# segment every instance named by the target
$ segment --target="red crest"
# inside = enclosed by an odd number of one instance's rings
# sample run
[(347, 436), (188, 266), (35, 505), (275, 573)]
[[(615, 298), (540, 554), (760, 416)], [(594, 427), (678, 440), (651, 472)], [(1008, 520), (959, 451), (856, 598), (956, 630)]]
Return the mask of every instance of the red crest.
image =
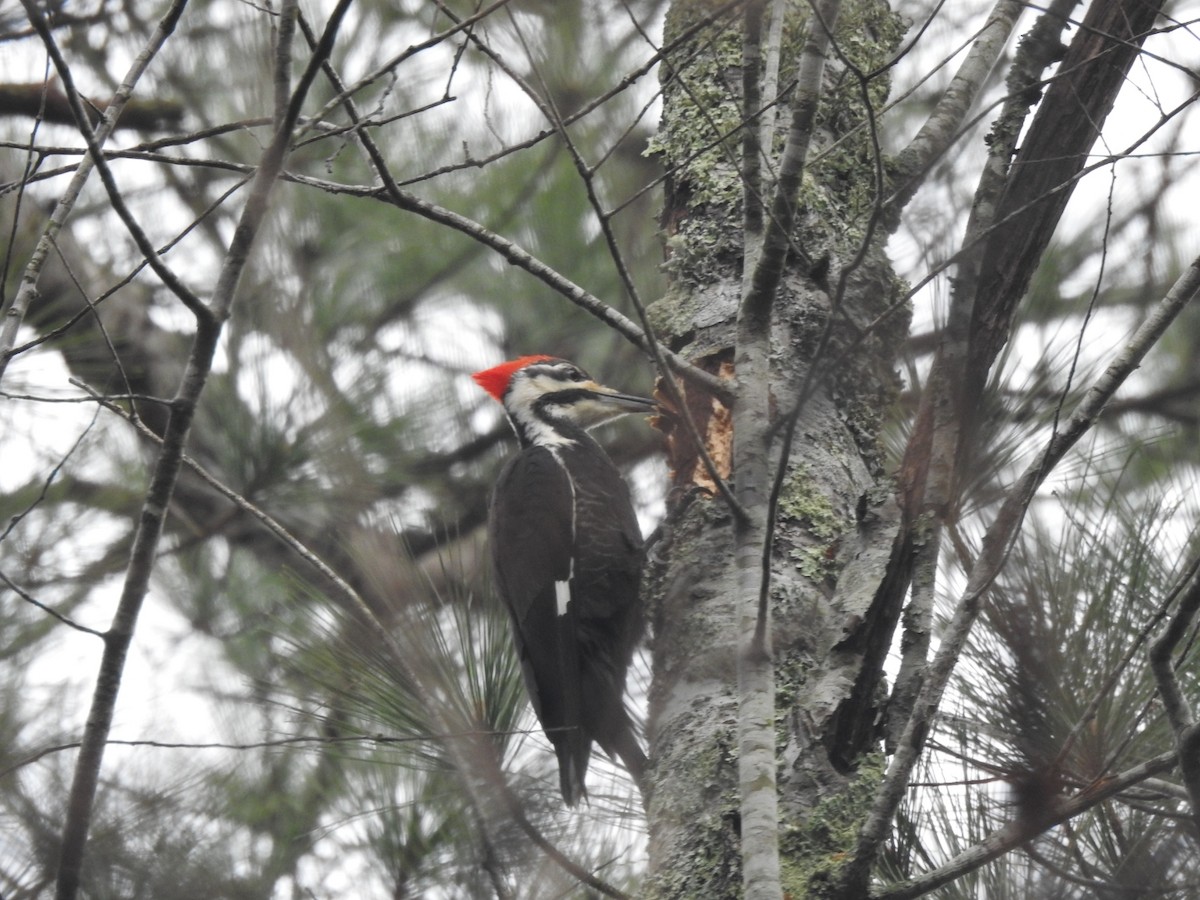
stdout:
[(532, 363), (550, 360), (555, 358), (547, 355), (530, 355), (508, 361), (491, 368), (477, 372), (472, 375), (473, 380), (497, 400), (502, 401), (513, 374), (517, 371)]

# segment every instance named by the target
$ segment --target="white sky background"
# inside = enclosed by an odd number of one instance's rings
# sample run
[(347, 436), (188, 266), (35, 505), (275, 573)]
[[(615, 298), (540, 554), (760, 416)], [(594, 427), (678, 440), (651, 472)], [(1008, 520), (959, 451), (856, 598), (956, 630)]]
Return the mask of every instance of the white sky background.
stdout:
[[(212, 639), (198, 635), (160, 596), (161, 582), (156, 582), (146, 600), (122, 685), (113, 738), (192, 741), (259, 737), (241, 732), (251, 723), (234, 723), (211, 706), (208, 699), (215, 685), (237, 691), (236, 676), (221, 663), (220, 647)], [(90, 407), (68, 404), (17, 405), (0, 398), (0, 489), (7, 492), (60, 461), (92, 417)], [(41, 655), (28, 673), (31, 702), (54, 711), (52, 731), (68, 735), (83, 723), (99, 656), (98, 639), (62, 629), (57, 638), (57, 653)], [(1124, 92), (1106, 130), (1108, 145), (1098, 144), (1095, 153), (1118, 152), (1130, 136), (1143, 133), (1156, 118), (1158, 109), (1172, 108), (1194, 85), (1180, 72), (1149, 60), (1131, 73), (1134, 89)], [(1160, 164), (1153, 159), (1120, 163), (1114, 183), (1107, 167), (1087, 177), (1076, 192), (1065, 223), (1066, 230), (1103, 218), (1111, 186), (1115, 207), (1128, 206), (1145, 191), (1145, 177)], [(49, 397), (74, 396), (62, 364), (53, 353), (39, 351), (16, 358), (7, 370), (3, 390)], [(1184, 257), (1200, 251), (1200, 229), (1193, 212), (1198, 189), (1193, 156), (1171, 162), (1177, 179), (1164, 217), (1181, 231)], [(1126, 339), (1134, 322), (1115, 312), (1093, 319), (1083, 344), (1086, 362), (1104, 361)], [(32, 41), (6, 46), (0, 57), (0, 81), (31, 81), (41, 77), (45, 59)], [(948, 234), (899, 233), (890, 248), (899, 270), (921, 265), (920, 253), (929, 245), (951, 250), (961, 236), (961, 229)], [(1010, 364), (1016, 373), (1044, 353), (1069, 353), (1079, 335), (1067, 330), (1044, 347), (1045, 334), (1023, 333)], [(1200, 68), (1200, 42), (1193, 28), (1155, 39), (1148, 48), (1194, 69)], [(449, 333), (472, 346), (482, 365), (490, 361), (488, 334), (494, 323), (484, 323), (477, 334), (462, 335), (462, 317), (451, 309), (444, 323), (429, 321), (430, 335)], [(903, 82), (926, 66), (929, 52), (958, 43), (963, 35), (934, 24), (918, 53), (898, 69), (897, 82)], [(924, 331), (940, 320), (945, 307), (946, 278), (942, 278), (918, 295), (913, 331)], [(77, 618), (93, 628), (105, 629), (120, 588), (118, 579), (96, 590)], [(296, 375), (265, 360), (263, 378), (277, 386)], [(1200, 2), (1185, 2), (1171, 8), (1178, 19), (1200, 18)], [(145, 759), (144, 750), (112, 747), (106, 764), (122, 759)], [(1063, 288), (1081, 297), (1080, 314), (1093, 284), (1085, 279)], [(1149, 268), (1160, 277), (1168, 263), (1163, 253), (1150, 251)], [(642, 525), (647, 531), (661, 511), (661, 502), (655, 500)], [(967, 140), (963, 146), (967, 156), (983, 154), (980, 140)], [(159, 750), (156, 760), (169, 767), (176, 751)], [(647, 472), (638, 471), (634, 480), (649, 493)], [(1184, 151), (1200, 151), (1200, 140), (1182, 141)], [(106, 435), (120, 431), (109, 422), (96, 427)], [(1153, 154), (1162, 144), (1152, 142), (1138, 152)], [(520, 115), (506, 121), (523, 134)], [(76, 544), (86, 546), (87, 534), (76, 534)], [(1017, 30), (1021, 33), (1033, 20), (1027, 15)], [(105, 530), (98, 539), (108, 538), (105, 522), (90, 526)], [(97, 86), (83, 84), (82, 89), (102, 94)], [(109, 67), (121, 73), (127, 59)], [(656, 85), (653, 76), (644, 82), (646, 91)], [(937, 207), (938, 197), (919, 200)], [(1114, 258), (1126, 255), (1122, 248), (1114, 248)], [(6, 605), (16, 599), (4, 591)], [(7, 222), (11, 207), (2, 207)], [(445, 115), (458, 115), (452, 106)]]
[[(242, 676), (224, 663), (222, 649), (215, 639), (201, 635), (170, 605), (163, 592), (170, 589), (159, 573), (146, 598), (124, 673), (111, 739), (201, 743), (263, 740), (257, 721), (229, 716), (229, 706), (212, 704), (214, 695), (238, 696), (243, 690)], [(0, 490), (8, 491), (50, 471), (65, 459), (64, 472), (95, 464), (85, 449), (67, 459), (67, 450), (89, 426), (93, 412), (84, 404), (16, 404), (1, 400), (5, 407), (0, 435)], [(100, 656), (99, 639), (62, 628), (26, 672), (28, 688), (24, 693), (29, 708), (47, 711), (38, 720), (45, 733), (27, 743), (51, 745), (71, 740), (80, 732), (86, 716)], [(420, 345), (414, 345), (414, 334), (397, 332), (391, 341), (399, 359), (422, 356), (432, 347), (451, 346), (460, 353), (469, 346), (480, 367), (496, 360), (490, 336), (498, 325), (488, 317), (472, 316), (477, 332), (464, 331), (462, 313), (452, 301), (438, 313), (425, 312)], [(50, 398), (78, 397), (78, 391), (67, 383), (69, 374), (55, 353), (38, 350), (16, 358), (5, 373), (4, 391)], [(106, 770), (150, 769), (169, 779), (172, 772), (197, 770), (222, 751), (155, 749), (111, 744), (105, 758)], [(121, 590), (120, 577), (97, 587), (73, 617), (84, 626), (106, 629)], [(0, 58), (0, 80), (31, 81), (41, 77), (43, 60), (35, 42), (24, 42)], [(351, 878), (352, 863), (342, 858), (320, 871), (315, 859), (306, 866), (306, 881), (338, 895), (368, 879), (361, 873)], [(266, 347), (259, 376), (277, 396), (289, 395), (297, 385), (295, 372), (284, 359), (271, 359)], [(418, 365), (396, 371), (396, 393), (378, 398), (384, 408), (420, 392), (425, 375)], [(36, 782), (50, 764), (69, 780), (72, 752), (25, 768), (20, 777)], [(94, 529), (98, 547), (111, 539), (112, 523), (101, 522), (76, 529), (71, 538), (75, 548), (89, 546), (88, 528)], [(601, 797), (615, 774), (605, 760), (594, 761), (592, 788)], [(99, 439), (100, 432), (132, 445), (121, 424), (110, 420), (95, 427), (87, 441)], [(40, 140), (70, 141), (68, 130), (43, 127)], [(523, 133), (521, 116), (498, 115), (496, 122), (511, 126), (512, 134)], [(196, 284), (205, 268), (215, 271), (210, 261), (195, 260), (191, 281)], [(104, 87), (82, 82), (82, 91), (103, 97)], [(487, 103), (494, 113), (504, 108), (503, 97), (491, 97)], [(116, 61), (114, 53), (109, 70), (121, 72), (129, 60)], [(93, 234), (96, 247), (107, 247), (108, 235)], [(119, 132), (109, 146), (120, 146), (130, 139)], [(463, 393), (477, 394), (477, 388), (464, 378)], [(177, 327), (188, 329), (189, 318), (180, 313)], [(17, 339), (20, 344), (34, 335), (27, 327)], [(337, 826), (354, 831), (360, 826), (348, 821)], [(149, 215), (147, 225), (169, 225)], [(540, 734), (533, 740), (549, 752)], [(17, 599), (2, 591), (7, 605)], [(225, 368), (219, 357), (216, 370)]]

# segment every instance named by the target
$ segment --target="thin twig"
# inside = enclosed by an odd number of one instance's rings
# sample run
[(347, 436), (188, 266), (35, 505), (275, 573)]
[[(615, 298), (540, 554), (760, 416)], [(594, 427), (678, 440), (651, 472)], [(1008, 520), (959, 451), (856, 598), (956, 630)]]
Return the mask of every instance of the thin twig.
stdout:
[(1174, 652), (1200, 613), (1200, 576), (1196, 576), (1181, 598), (1174, 614), (1150, 647), (1149, 658), (1165, 713), (1173, 731), (1182, 771), (1184, 785), (1188, 793), (1192, 821), (1200, 826), (1200, 752), (1200, 731), (1190, 705), (1184, 695), (1176, 675), (1173, 659)]
[[(53, 483), (63, 468), (91, 431), (98, 418), (94, 414), (91, 420), (75, 439), (71, 446), (52, 468), (43, 481), (40, 492), (25, 509), (12, 516), (0, 534), (0, 542), (4, 541), (19, 523), (37, 507), (46, 498)], [(42, 605), (35, 602), (35, 605)]]
[(905, 793), (907, 782), (916, 764), (950, 678), (971, 629), (981, 609), (983, 597), (1002, 568), (1037, 489), (1065, 455), (1091, 427), (1107, 403), (1183, 309), (1200, 291), (1200, 258), (1195, 260), (1145, 320), (1123, 349), (1087, 392), (1061, 434), (1054, 435), (1009, 491), (997, 515), (984, 535), (981, 551), (969, 573), (966, 587), (941, 638), (941, 645), (927, 671), (896, 752), (876, 796), (876, 800), (862, 828), (854, 855), (843, 870), (843, 886), (852, 892), (865, 886), (873, 859), (886, 836), (891, 821)]
[(1059, 803), (1034, 827), (1023, 821), (1017, 821), (993, 832), (977, 844), (960, 853), (942, 866), (897, 885), (862, 895), (874, 900), (908, 900), (928, 894), (940, 887), (949, 884), (1020, 846), (1039, 834), (1086, 811), (1155, 775), (1170, 771), (1177, 762), (1177, 755), (1173, 752), (1157, 756), (1093, 786)]
[[(270, 195), (283, 169), (296, 119), (321, 62), (332, 50), (334, 40), (351, 0), (340, 0), (330, 15), (325, 31), (285, 109), (279, 111), (277, 128), (257, 170), (246, 203), (232, 237), (208, 307), (196, 317), (196, 332), (184, 373), (172, 405), (161, 448), (141, 510), (122, 591), (108, 632), (74, 773), (61, 840), (56, 891), (57, 900), (74, 900), (79, 890), (85, 845), (90, 827), (106, 741), (110, 731), (128, 651), (148, 588), (167, 514), (182, 464), (183, 451), (199, 399), (208, 379), (222, 326), (231, 313), (240, 279), (267, 213)], [(283, 15), (296, 15), (296, 0), (287, 0)], [(290, 53), (276, 55), (279, 67), (285, 66)]]
[[(47, 604), (40, 601), (15, 582), (0, 569), (0, 580), (24, 601), (49, 615), (65, 625), (77, 631), (104, 639), (104, 633), (79, 623)], [(8, 771), (0, 771), (0, 778)]]
[[(727, 0), (684, 30), (628, 74), (615, 86), (584, 104), (576, 111), (564, 117), (565, 125), (572, 125), (632, 86), (672, 53), (690, 41), (699, 33), (719, 21), (742, 4), (743, 0)], [(513, 153), (530, 148), (558, 134), (558, 130), (552, 127), (540, 131), (526, 140), (510, 145), (487, 156), (468, 159), (460, 163), (449, 164), (397, 182), (402, 187), (468, 168), (482, 168)], [(626, 204), (621, 204), (611, 212), (618, 212)], [(657, 185), (662, 179), (653, 179), (651, 186)], [(643, 194), (644, 189), (638, 191), (631, 200)]]
[[(81, 162), (67, 188), (60, 197), (24, 270), (17, 293), (9, 307), (4, 312), (4, 320), (0, 328), (0, 380), (12, 356), (18, 330), (31, 304), (35, 298), (43, 267), (54, 240), (72, 211), (94, 165), (94, 159), (90, 152)], [(151, 61), (173, 31), (188, 0), (175, 0), (158, 24), (143, 50), (138, 54), (107, 107), (93, 139), (100, 148), (108, 139), (122, 110), (132, 94), (134, 88)], [(34, 26), (41, 22), (39, 33), (46, 29), (40, 12), (32, 0), (21, 0)]]
[[(0, 267), (0, 312), (5, 312), (7, 305), (7, 288), (9, 272), (13, 261), (21, 219), (22, 208), (26, 192), (34, 173), (45, 160), (45, 156), (36, 150), (36, 142), (45, 111), (46, 95), (44, 90), (41, 95), (41, 103), (35, 115), (28, 141), (14, 147), (22, 152), (25, 157), (24, 167), (17, 182), (17, 196), (12, 216), (8, 245), (5, 249), (3, 263)], [(47, 58), (42, 82), (49, 81), (50, 62)], [(8, 346), (0, 342), (0, 348)]]
[[(543, 99), (501, 58), (472, 35), (472, 39), (483, 52), (506, 72), (555, 127), (568, 151), (584, 186), (587, 197), (599, 224), (610, 256), (626, 294), (640, 320), (646, 347), (661, 377), (661, 382), (685, 426), (709, 477), (735, 519), (740, 520), (745, 517), (745, 511), (715, 465), (679, 387), (671, 376), (664, 349), (654, 333), (646, 308), (627, 265), (612, 227), (612, 214), (606, 212), (595, 188), (594, 168), (588, 165), (566, 127), (565, 122), (551, 99)], [(518, 22), (513, 18), (513, 27), (524, 42)]]
[(345, 102), (361, 91), (395, 70), (400, 64), (422, 52), (438, 45), (464, 31), (469, 32), (478, 23), (509, 4), (513, 0), (493, 0), (493, 2), (478, 9), (469, 15), (458, 17), (450, 17), (452, 26), (406, 48), (348, 87), (339, 76), (337, 93), (327, 101), (313, 118), (322, 119), (332, 110), (340, 106), (345, 107)]
[(958, 70), (917, 134), (909, 144), (895, 159), (895, 176), (899, 184), (889, 204), (889, 212), (896, 216), (916, 192), (934, 161), (942, 158), (954, 141), (975, 99), (997, 63), (1021, 13), (1028, 5), (1022, 0), (997, 0), (985, 24), (976, 37)]
[[(108, 744), (112, 746), (142, 747), (156, 749), (240, 751), (310, 745), (375, 745), (386, 746), (474, 738), (491, 738), (499, 736), (521, 737), (541, 733), (540, 729), (514, 729), (506, 731), (486, 730), (465, 730), (452, 733), (408, 736), (392, 736), (383, 734), (319, 735), (299, 735), (290, 737), (243, 742), (211, 742), (168, 741), (145, 739), (109, 739)], [(0, 770), (0, 779), (51, 755), (80, 748), (80, 741), (70, 741), (44, 747)]]
[[(60, 325), (36, 335), (25, 343), (16, 347), (12, 351), (13, 356), (19, 355), (40, 345), (66, 335), (73, 327), (86, 317), (93, 315), (106, 300), (131, 283), (143, 269), (149, 265), (148, 261), (144, 258), (124, 276)], [(167, 252), (203, 222), (210, 214), (223, 205), (226, 200), (249, 182), (253, 174), (253, 167), (246, 167), (246, 176), (238, 181), (214, 200), (208, 207), (177, 235), (156, 251), (161, 255)], [(130, 399), (143, 399), (133, 395)], [(65, 257), (60, 256), (65, 263)]]
[(170, 290), (198, 317), (207, 314), (202, 301), (165, 265), (123, 199), (108, 163), (108, 158), (98, 143), (92, 129), (88, 112), (84, 107), (82, 98), (75, 85), (71, 71), (55, 42), (47, 33), (45, 40), (49, 55), (54, 62), (56, 71), (63, 84), (64, 93), (75, 117), (77, 127), (86, 144), (89, 158), (94, 165), (109, 197), (110, 205), (124, 224), (146, 261)]

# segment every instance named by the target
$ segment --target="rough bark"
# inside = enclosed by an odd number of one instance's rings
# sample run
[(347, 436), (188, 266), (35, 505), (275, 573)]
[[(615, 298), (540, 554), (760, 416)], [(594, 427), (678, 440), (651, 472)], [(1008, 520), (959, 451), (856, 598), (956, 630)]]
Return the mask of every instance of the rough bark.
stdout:
[[(810, 159), (840, 138), (837, 148), (804, 171), (784, 270), (771, 312), (767, 417), (779, 425), (811, 373), (783, 483), (771, 561), (771, 609), (781, 856), (784, 894), (804, 897), (826, 877), (836, 853), (849, 847), (879, 765), (864, 754), (876, 740), (874, 733), (843, 741), (834, 715), (852, 690), (863, 649), (855, 642), (884, 562), (872, 549), (887, 540), (891, 490), (882, 469), (877, 434), (893, 385), (893, 353), (908, 322), (902, 314), (857, 345), (863, 329), (894, 300), (893, 276), (871, 231), (876, 163), (867, 129), (854, 129), (885, 96), (885, 78), (859, 79), (885, 61), (902, 30), (883, 3), (843, 3), (824, 76)], [(650, 581), (655, 668), (651, 697), (651, 732), (654, 788), (649, 807), (651, 843), (647, 897), (733, 897), (741, 894), (736, 679), (740, 614), (735, 603), (739, 575), (734, 518), (706, 486), (685, 440), (672, 433), (673, 502)], [(707, 53), (677, 55), (665, 69), (664, 121), (658, 145), (672, 174), (664, 214), (672, 289), (651, 311), (655, 326), (669, 347), (717, 375), (733, 376), (743, 272), (741, 172), (731, 161), (740, 145), (742, 43), (738, 28), (703, 35), (712, 42)], [(730, 411), (690, 388), (687, 398), (715, 459), (730, 459), (734, 440)], [(809, 34), (806, 4), (785, 23), (779, 83), (786, 89), (797, 77), (799, 54)], [(669, 17), (667, 38), (704, 12), (697, 3), (678, 4)], [(732, 134), (727, 148), (696, 154), (722, 134)], [(779, 465), (778, 434), (766, 452), (769, 468)]]

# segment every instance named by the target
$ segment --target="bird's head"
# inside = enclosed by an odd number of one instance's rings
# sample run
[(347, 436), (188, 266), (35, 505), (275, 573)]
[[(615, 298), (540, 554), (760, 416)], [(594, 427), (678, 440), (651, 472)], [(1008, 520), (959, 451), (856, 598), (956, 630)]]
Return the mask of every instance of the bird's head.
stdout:
[(502, 403), (522, 442), (547, 445), (571, 442), (570, 427), (588, 429), (628, 413), (653, 411), (655, 401), (622, 393), (598, 383), (580, 368), (567, 360), (540, 355), (522, 357), (476, 373), (472, 377), (480, 386)]

